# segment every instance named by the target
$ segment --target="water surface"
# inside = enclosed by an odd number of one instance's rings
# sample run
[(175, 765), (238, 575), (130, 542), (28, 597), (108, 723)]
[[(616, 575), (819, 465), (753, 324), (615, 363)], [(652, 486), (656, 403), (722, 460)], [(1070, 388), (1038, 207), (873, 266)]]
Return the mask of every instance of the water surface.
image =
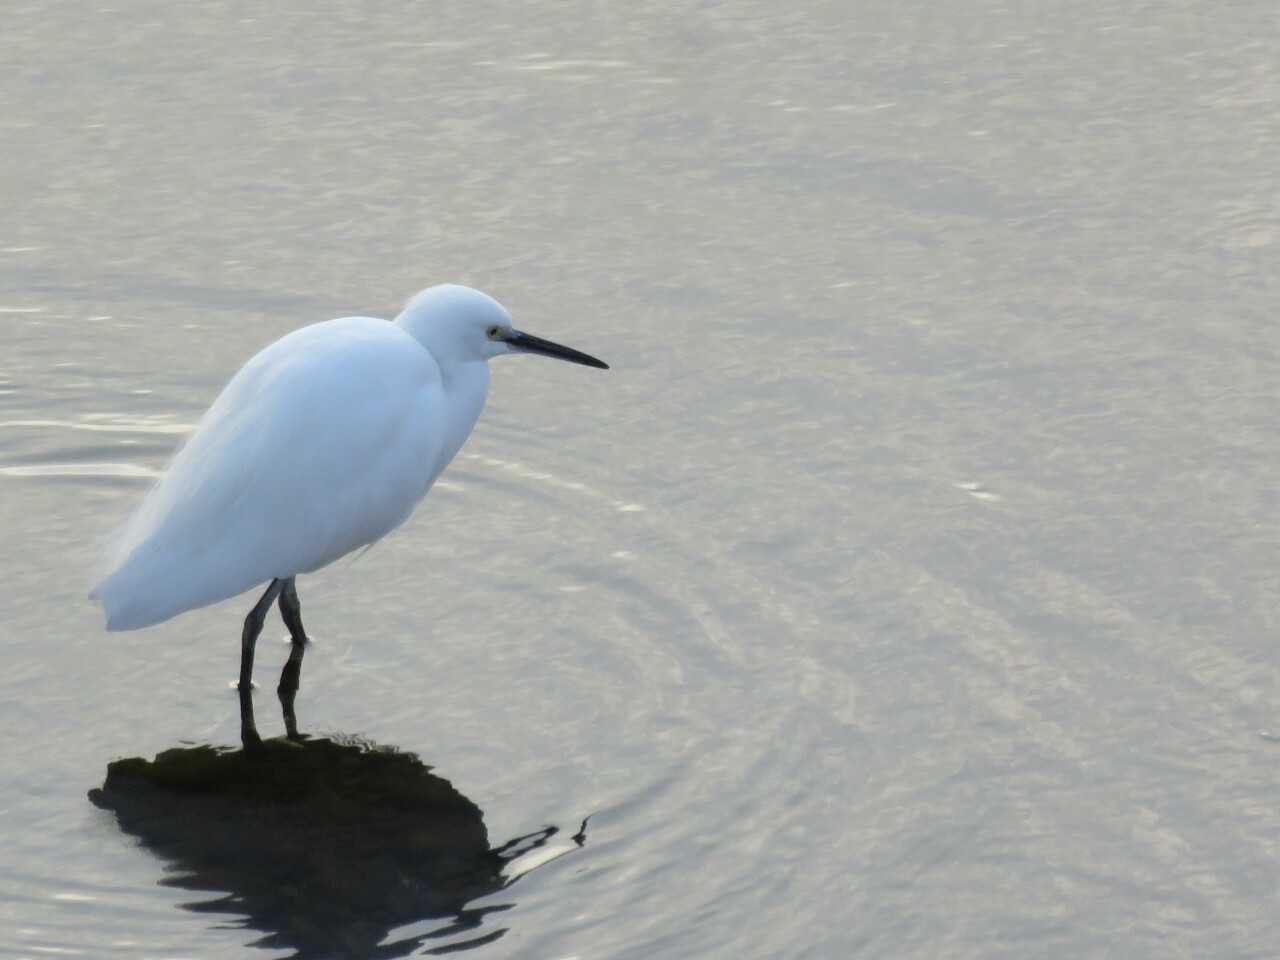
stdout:
[[(1204, 4), (860, 4), (447, 4), (415, 9), (216, 3), (183, 12), (144, 0), (109, 9), (70, 1), (14, 13), (0, 42), (0, 326), (7, 346), (0, 359), (0, 711), (0, 953), (146, 958), (288, 956), (297, 944), (260, 945), (242, 902), (196, 911), (165, 859), (88, 798), (114, 759), (235, 742), (239, 599), (136, 633), (107, 635), (85, 595), (100, 540), (121, 520), (227, 378), (253, 351), (301, 324), (353, 312), (388, 316), (419, 286), (450, 279), (492, 291), (526, 328), (608, 359), (608, 374), (528, 359), (496, 363), (490, 405), (470, 442), (412, 522), (370, 552), (299, 583), (312, 635), (298, 708), (302, 727), (411, 752), (481, 812), (489, 847), (554, 826), (564, 839), (590, 816), (585, 844), (468, 903), (480, 927), (429, 917), (397, 937), (497, 957), (1263, 957), (1279, 939), (1276, 720), (1280, 441), (1273, 426), (1280, 357), (1275, 158), (1280, 136), (1272, 6)], [(287, 651), (274, 624), (259, 651), (261, 728), (279, 733), (269, 686)]]

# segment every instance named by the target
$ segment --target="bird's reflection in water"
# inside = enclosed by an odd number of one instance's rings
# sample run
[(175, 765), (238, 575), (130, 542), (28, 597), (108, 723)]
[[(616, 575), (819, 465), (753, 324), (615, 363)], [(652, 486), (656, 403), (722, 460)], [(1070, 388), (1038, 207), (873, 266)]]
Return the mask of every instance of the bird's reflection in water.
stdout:
[[(511, 905), (466, 906), (477, 898), (506, 888), (529, 869), (583, 845), (586, 823), (570, 841), (553, 841), (559, 829), (551, 826), (491, 848), (480, 809), (412, 754), (354, 739), (267, 740), (251, 751), (198, 746), (169, 749), (150, 762), (137, 757), (110, 763), (104, 787), (89, 792), (93, 803), (116, 814), (121, 828), (170, 863), (167, 886), (217, 893), (186, 905), (190, 910), (239, 916), (246, 927), (264, 933), (254, 945), (295, 951), (295, 958), (393, 958), (416, 952), (449, 952), (494, 941), (506, 931), (487, 917)], [(395, 931), (411, 923), (417, 932), (400, 936)], [(424, 934), (422, 922), (442, 921)]]

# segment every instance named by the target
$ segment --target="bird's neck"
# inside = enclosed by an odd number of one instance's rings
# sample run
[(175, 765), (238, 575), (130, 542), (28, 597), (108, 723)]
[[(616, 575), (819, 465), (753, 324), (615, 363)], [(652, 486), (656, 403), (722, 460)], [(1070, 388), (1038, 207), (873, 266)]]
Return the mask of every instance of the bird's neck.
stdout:
[(408, 308), (393, 321), (417, 340), (436, 362), (448, 406), (448, 423), (440, 469), (457, 453), (477, 420), (485, 402), (489, 381), (488, 362), (483, 359), (467, 359), (460, 348), (458, 334), (450, 325), (417, 309)]
[(440, 369), (444, 388), (452, 403), (468, 405), (472, 403), (476, 405), (476, 416), (484, 402), (489, 384), (489, 366), (485, 360), (441, 364)]
[(441, 367), (443, 385), (448, 405), (447, 428), (443, 443), (443, 457), (440, 461), (440, 470), (450, 461), (461, 448), (476, 423), (486, 400), (489, 381), (488, 363), (482, 360), (450, 364)]

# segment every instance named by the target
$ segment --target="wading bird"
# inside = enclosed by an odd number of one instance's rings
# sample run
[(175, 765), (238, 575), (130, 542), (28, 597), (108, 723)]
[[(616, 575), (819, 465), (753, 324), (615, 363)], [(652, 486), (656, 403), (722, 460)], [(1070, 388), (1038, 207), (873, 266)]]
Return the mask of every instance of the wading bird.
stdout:
[(405, 521), (467, 439), (487, 398), (490, 358), (511, 353), (535, 353), (607, 370), (607, 364), (591, 356), (515, 329), (505, 308), (484, 293), (458, 285), (438, 285), (416, 294), (393, 322), (367, 317), (340, 318), (301, 328), (263, 349), (238, 371), (199, 422), (198, 427), (112, 543), (105, 572), (89, 595), (105, 609), (108, 631), (140, 629), (268, 583), (243, 624), (239, 684), (244, 742), (256, 742), (250, 695), (255, 643), (272, 605), (277, 602), (293, 644), (278, 687), (289, 736), (298, 737), (293, 709), (306, 642), (295, 580), (383, 537)]

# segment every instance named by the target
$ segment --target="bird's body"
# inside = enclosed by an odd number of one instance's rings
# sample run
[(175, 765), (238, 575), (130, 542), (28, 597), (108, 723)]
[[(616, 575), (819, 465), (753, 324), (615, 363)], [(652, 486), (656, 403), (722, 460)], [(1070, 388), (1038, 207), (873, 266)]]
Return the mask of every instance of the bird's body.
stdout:
[(120, 537), (113, 555), (120, 565), (96, 588), (111, 630), (143, 628), (182, 612), (234, 596), (268, 580), (311, 572), (386, 534), (404, 521), (461, 444), (455, 433), (468, 434), (484, 404), (488, 365), (480, 361), (469, 383), (450, 397), (435, 359), (396, 323), (354, 316), (302, 328), (263, 349), (233, 377)]
[(118, 536), (109, 557), (109, 569), (91, 593), (105, 608), (108, 630), (138, 629), (235, 595), (268, 581), (286, 584), (386, 535), (408, 517), (464, 443), (483, 408), (489, 383), (488, 358), (506, 352), (539, 352), (602, 367), (600, 361), (512, 329), (508, 315), (496, 301), (464, 287), (440, 286), (419, 293), (394, 322), (366, 317), (341, 318), (301, 328), (263, 349), (231, 379), (165, 473)]

